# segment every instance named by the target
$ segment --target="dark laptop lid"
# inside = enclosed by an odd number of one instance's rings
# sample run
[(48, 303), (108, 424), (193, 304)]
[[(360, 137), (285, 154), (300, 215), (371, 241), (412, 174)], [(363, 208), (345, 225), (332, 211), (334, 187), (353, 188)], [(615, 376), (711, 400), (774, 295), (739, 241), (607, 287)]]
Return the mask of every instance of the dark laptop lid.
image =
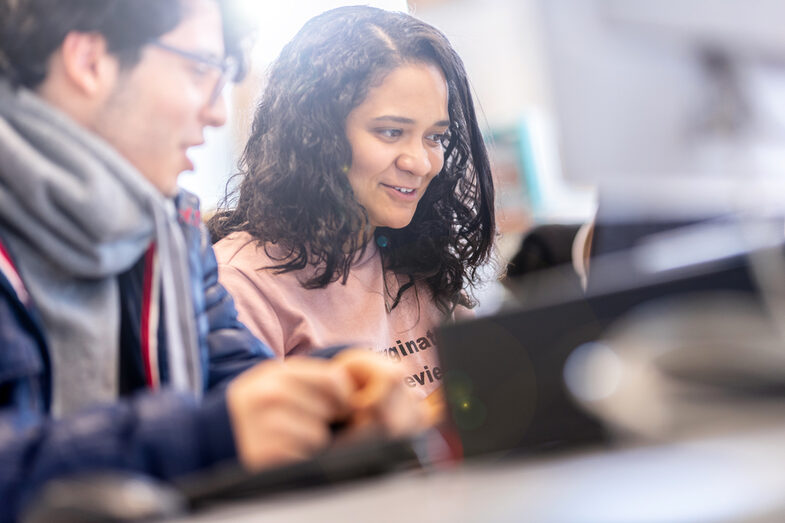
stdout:
[[(543, 292), (539, 285), (539, 304), (531, 304), (532, 293), (526, 293), (529, 305), (486, 317), (444, 326), (436, 332), (450, 420), (458, 435), (466, 457), (494, 452), (535, 452), (606, 440), (606, 434), (600, 423), (582, 411), (566, 390), (562, 371), (568, 356), (580, 345), (598, 340), (609, 325), (635, 307), (654, 299), (708, 291), (725, 290), (754, 292), (755, 286), (745, 255), (734, 256), (664, 272), (637, 274), (630, 272), (631, 263), (619, 257), (631, 255), (625, 252), (606, 264), (599, 262), (593, 269), (604, 281), (596, 283), (591, 294), (586, 295), (575, 289), (553, 289), (552, 293)], [(626, 274), (613, 269), (619, 266)]]

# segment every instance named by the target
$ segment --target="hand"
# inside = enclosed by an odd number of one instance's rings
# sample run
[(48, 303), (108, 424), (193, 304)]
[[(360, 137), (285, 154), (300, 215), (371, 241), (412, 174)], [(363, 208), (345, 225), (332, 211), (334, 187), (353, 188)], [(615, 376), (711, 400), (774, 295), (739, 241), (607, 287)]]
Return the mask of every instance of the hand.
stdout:
[(443, 387), (440, 386), (425, 398), (423, 402), (426, 412), (426, 424), (429, 426), (436, 426), (445, 421), (447, 405), (445, 400)]
[(348, 419), (350, 430), (380, 430), (389, 436), (396, 437), (412, 434), (425, 429), (427, 425), (427, 408), (411, 389), (404, 384), (404, 374), (400, 367), (381, 358), (377, 353), (364, 349), (351, 349), (343, 351), (330, 360), (331, 364), (343, 370), (349, 376), (353, 389), (350, 398), (351, 414)]
[(328, 444), (332, 440), (329, 425), (332, 421), (348, 417), (351, 412), (350, 398), (356, 393), (356, 389), (344, 370), (327, 360), (310, 359), (293, 357), (284, 362), (271, 360), (258, 364), (233, 380), (227, 390), (227, 403), (239, 459), (247, 468), (256, 469), (308, 457)]

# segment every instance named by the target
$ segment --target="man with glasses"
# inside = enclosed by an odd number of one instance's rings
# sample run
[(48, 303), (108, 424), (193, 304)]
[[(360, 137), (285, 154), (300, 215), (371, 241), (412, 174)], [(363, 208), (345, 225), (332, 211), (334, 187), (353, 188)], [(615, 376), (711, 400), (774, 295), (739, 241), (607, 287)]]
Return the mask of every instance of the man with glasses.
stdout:
[(199, 75), (206, 78), (211, 74), (215, 77), (206, 83), (213, 86), (206, 105), (213, 106), (221, 96), (224, 89), (228, 84), (234, 81), (238, 74), (239, 64), (236, 56), (227, 56), (222, 59), (212, 56), (205, 56), (172, 46), (157, 40), (150, 44), (156, 47), (172, 53), (192, 62), (192, 66)]
[(0, 500), (0, 520), (16, 518), (25, 502), (50, 478), (93, 470), (135, 470), (168, 480), (233, 458), (254, 469), (308, 456), (330, 442), (330, 423), (358, 421), (396, 435), (419, 427), (420, 411), (396, 371), (365, 351), (346, 351), (331, 360), (293, 359), (286, 362), (261, 362), (271, 353), (237, 321), (233, 302), (217, 281), (215, 260), (193, 196), (177, 189), (177, 174), (193, 167), (186, 152), (203, 142), (204, 127), (224, 125), (227, 112), (221, 94), (225, 82), (235, 80), (241, 55), (220, 0), (0, 0)]

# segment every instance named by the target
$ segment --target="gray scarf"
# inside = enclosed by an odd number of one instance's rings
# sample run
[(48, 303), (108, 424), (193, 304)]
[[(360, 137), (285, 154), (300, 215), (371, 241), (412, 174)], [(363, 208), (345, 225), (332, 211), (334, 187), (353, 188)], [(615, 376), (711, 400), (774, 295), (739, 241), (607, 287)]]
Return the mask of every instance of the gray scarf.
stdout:
[(53, 375), (53, 414), (63, 415), (93, 403), (115, 400), (118, 393), (120, 322), (120, 297), (117, 275), (134, 266), (154, 239), (159, 259), (171, 386), (199, 396), (203, 389), (185, 243), (175, 215), (174, 206), (113, 149), (28, 90), (13, 90), (0, 78), (0, 228), (29, 293), (40, 312), (51, 352)]

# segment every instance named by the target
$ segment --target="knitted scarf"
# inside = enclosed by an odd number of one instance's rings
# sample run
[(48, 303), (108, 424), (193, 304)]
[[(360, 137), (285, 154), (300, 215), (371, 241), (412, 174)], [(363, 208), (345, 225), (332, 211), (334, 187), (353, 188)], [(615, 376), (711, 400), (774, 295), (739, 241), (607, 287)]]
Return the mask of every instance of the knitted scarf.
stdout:
[(60, 416), (91, 404), (115, 400), (118, 393), (120, 325), (120, 297), (117, 276), (135, 264), (154, 240), (158, 252), (164, 308), (162, 320), (166, 330), (171, 386), (200, 396), (202, 382), (185, 244), (181, 229), (177, 223), (173, 203), (160, 193), (111, 147), (28, 90), (14, 89), (0, 78), (0, 228), (29, 293), (40, 312), (51, 353), (53, 377), (53, 415)]

